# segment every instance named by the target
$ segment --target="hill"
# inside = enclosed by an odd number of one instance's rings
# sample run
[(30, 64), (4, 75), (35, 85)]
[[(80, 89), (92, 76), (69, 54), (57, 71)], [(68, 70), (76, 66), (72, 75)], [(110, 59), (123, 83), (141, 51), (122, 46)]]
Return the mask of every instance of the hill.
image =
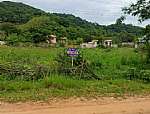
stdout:
[[(47, 35), (50, 34), (55, 34), (59, 37), (68, 37), (68, 39), (73, 40), (77, 40), (80, 42), (84, 40), (84, 41), (88, 41), (92, 39), (100, 39), (109, 37), (115, 38), (119, 36), (121, 34), (126, 34), (125, 37), (131, 36), (136, 37), (136, 38), (140, 36), (144, 28), (131, 25), (122, 24), (120, 25), (115, 24), (107, 26), (103, 26), (96, 23), (92, 23), (70, 14), (69, 14), (47, 13), (41, 10), (25, 4), (16, 2), (4, 1), (0, 3), (0, 23), (1, 21), (0, 27), (0, 31), (5, 33), (7, 36), (11, 36), (6, 40), (8, 40), (12, 39), (12, 34), (17, 33), (17, 38), (19, 34), (19, 39), (23, 39), (23, 41), (28, 41), (39, 42), (45, 40)], [(127, 34), (132, 34), (130, 35)], [(13, 37), (14, 39), (14, 34)]]
[(118, 33), (125, 32), (133, 34), (139, 36), (142, 32), (143, 28), (138, 26), (134, 26), (131, 24), (124, 24), (124, 23), (119, 25), (117, 24), (108, 25), (106, 28), (107, 30), (114, 33)]
[(45, 14), (45, 12), (39, 9), (34, 8), (28, 5), (21, 3), (12, 2), (8, 1), (2, 1), (4, 2), (0, 2), (0, 21), (5, 22), (20, 23), (24, 23), (28, 21), (33, 17), (37, 16), (41, 16), (41, 15)]

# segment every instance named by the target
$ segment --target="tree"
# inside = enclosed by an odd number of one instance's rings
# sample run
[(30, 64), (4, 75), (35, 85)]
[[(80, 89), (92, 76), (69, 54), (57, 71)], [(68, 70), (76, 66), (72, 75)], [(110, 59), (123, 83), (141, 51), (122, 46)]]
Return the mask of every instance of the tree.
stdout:
[(147, 62), (150, 63), (150, 25), (147, 25), (145, 30), (146, 38), (145, 39), (146, 41), (147, 53), (148, 51), (147, 56)]
[(121, 32), (118, 36), (119, 43), (120, 42), (134, 42), (136, 37), (133, 35), (129, 33), (125, 32)]
[(116, 20), (116, 24), (119, 25), (121, 25), (126, 18), (124, 17), (126, 16), (122, 16)]
[(83, 44), (83, 38), (77, 38), (76, 42), (79, 46), (82, 42)]
[(46, 13), (45, 12), (38, 9), (32, 7), (28, 5), (26, 5), (22, 3), (8, 1), (4, 1), (2, 0), (2, 2), (0, 2), (0, 21), (5, 22), (7, 22), (18, 23), (16, 24), (21, 23), (25, 23), (29, 21), (31, 19), (36, 16), (46, 15)]
[(146, 36), (147, 43), (149, 39), (150, 41), (150, 25), (147, 25), (145, 31), (145, 33), (147, 37)]
[(139, 17), (139, 21), (141, 22), (145, 20), (150, 19), (150, 0), (138, 0), (137, 3), (133, 4), (132, 4), (128, 7), (123, 8), (124, 13), (127, 14), (131, 14), (133, 16), (138, 16)]
[(86, 42), (87, 43), (92, 41), (94, 39), (90, 36), (88, 36), (84, 38), (83, 41), (84, 42)]
[[(27, 39), (29, 39), (28, 37), (30, 37), (30, 41), (32, 41), (34, 43), (38, 43), (44, 41), (46, 41), (47, 37), (50, 33), (50, 29), (53, 28), (49, 26), (53, 24), (50, 24), (50, 22), (51, 22), (49, 17), (43, 16), (39, 17), (36, 17), (31, 20), (27, 23), (23, 25), (20, 26), (20, 28), (22, 32), (21, 34), (25, 34), (26, 35), (26, 33), (28, 33), (27, 36), (25, 36)], [(28, 35), (28, 34), (32, 34), (29, 36)]]
[[(124, 13), (129, 14), (131, 14), (133, 16), (137, 16), (139, 17), (139, 21), (142, 22), (146, 20), (150, 19), (150, 0), (138, 0), (137, 3), (133, 4), (130, 5), (130, 6), (123, 9)], [(147, 25), (145, 29), (146, 41), (146, 45), (147, 49), (146, 49), (148, 54), (147, 55), (147, 62), (150, 63), (150, 41), (149, 43), (150, 39), (150, 25)]]
[(0, 31), (6, 32), (5, 33), (7, 36), (12, 33), (17, 33), (18, 31), (17, 27), (13, 24), (8, 22), (4, 23), (0, 23)]

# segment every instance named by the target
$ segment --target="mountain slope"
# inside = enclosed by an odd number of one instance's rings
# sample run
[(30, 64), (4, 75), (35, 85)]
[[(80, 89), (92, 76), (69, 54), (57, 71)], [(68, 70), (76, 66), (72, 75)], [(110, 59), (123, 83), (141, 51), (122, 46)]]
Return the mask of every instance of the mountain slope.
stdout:
[(6, 22), (19, 23), (24, 23), (28, 21), (33, 17), (36, 16), (40, 16), (45, 14), (45, 12), (43, 11), (32, 7), (24, 4), (23, 3), (19, 3), (7, 1), (2, 1), (4, 2), (0, 2), (0, 21)]
[[(124, 33), (129, 33), (137, 37), (139, 37), (141, 34), (144, 28), (131, 25), (122, 24), (120, 25), (115, 24), (107, 26), (103, 26), (96, 23), (92, 23), (70, 14), (69, 14), (47, 13), (39, 9), (37, 9), (33, 7), (22, 3), (6, 1), (2, 1), (4, 2), (0, 2), (0, 22), (2, 23), (9, 22), (14, 24), (15, 25), (22, 25), (26, 26), (21, 29), (27, 29), (25, 30), (21, 30), (24, 32), (19, 34), (24, 37), (28, 34), (30, 36), (26, 36), (27, 38), (35, 36), (34, 37), (35, 40), (39, 35), (39, 33), (41, 37), (45, 36), (48, 34), (55, 34), (59, 37), (67, 37), (71, 40), (77, 40), (78, 38), (83, 39), (100, 38), (104, 36), (105, 37), (114, 37), (114, 38), (119, 35), (117, 34)], [(1, 29), (2, 28), (8, 28), (6, 27), (1, 27), (1, 24), (0, 26), (0, 31), (4, 31), (5, 33), (5, 30)], [(44, 20), (46, 24), (40, 25), (39, 26), (38, 22), (43, 23)], [(34, 27), (33, 25), (36, 25), (32, 23), (37, 23), (38, 26), (39, 28)], [(6, 23), (2, 26), (7, 25)], [(34, 22), (35, 19), (37, 22)], [(31, 26), (32, 27), (27, 27), (27, 26)], [(40, 32), (43, 31), (43, 33)], [(29, 29), (26, 28), (31, 28)]]

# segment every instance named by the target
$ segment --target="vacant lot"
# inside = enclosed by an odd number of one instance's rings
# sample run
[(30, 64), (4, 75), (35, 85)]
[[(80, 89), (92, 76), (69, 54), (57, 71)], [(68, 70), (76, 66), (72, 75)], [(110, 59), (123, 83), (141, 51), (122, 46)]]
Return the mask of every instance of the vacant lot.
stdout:
[[(144, 64), (144, 54), (142, 54), (133, 49), (128, 48), (112, 49), (85, 49), (81, 50), (83, 57), (89, 64), (92, 71), (96, 76), (100, 77), (100, 80), (79, 79), (77, 74), (77, 76), (71, 76), (57, 71), (57, 65), (59, 64), (56, 60), (57, 54), (62, 53), (64, 49), (60, 48), (52, 48), (48, 49), (42, 48), (35, 48), (37, 47), (29, 48), (5, 47), (0, 47), (0, 99), (6, 101), (26, 101), (31, 100), (35, 101), (40, 100), (48, 100), (52, 98), (68, 98), (76, 96), (77, 97), (87, 97), (85, 98), (94, 97), (111, 96), (115, 97), (122, 96), (127, 95), (125, 96), (144, 95), (149, 95), (150, 92), (149, 75), (150, 74), (142, 72), (149, 71), (149, 67)], [(145, 77), (143, 79), (142, 75), (143, 73)]]

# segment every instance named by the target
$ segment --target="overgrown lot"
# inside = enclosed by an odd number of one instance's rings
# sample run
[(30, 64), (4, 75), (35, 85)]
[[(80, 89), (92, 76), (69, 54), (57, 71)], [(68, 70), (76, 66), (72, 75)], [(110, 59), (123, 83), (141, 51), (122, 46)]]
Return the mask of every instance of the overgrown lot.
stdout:
[(59, 72), (58, 68), (60, 67), (58, 60), (57, 62), (58, 54), (63, 53), (64, 49), (60, 48), (35, 48), (37, 47), (29, 48), (5, 47), (0, 47), (0, 99), (7, 101), (16, 101), (39, 100), (48, 100), (49, 98), (60, 97), (66, 98), (75, 96), (80, 97), (82, 96), (85, 97), (114, 96), (131, 95), (142, 94), (149, 94), (150, 90), (150, 86), (149, 82), (150, 78), (150, 69), (149, 65), (145, 64), (145, 57), (144, 53), (142, 53), (134, 49), (127, 48), (111, 49), (84, 49), (80, 50), (84, 59), (88, 64), (89, 69), (91, 70), (93, 74), (99, 77), (99, 80), (95, 79), (90, 79), (86, 77), (77, 75), (71, 75), (64, 73)]

